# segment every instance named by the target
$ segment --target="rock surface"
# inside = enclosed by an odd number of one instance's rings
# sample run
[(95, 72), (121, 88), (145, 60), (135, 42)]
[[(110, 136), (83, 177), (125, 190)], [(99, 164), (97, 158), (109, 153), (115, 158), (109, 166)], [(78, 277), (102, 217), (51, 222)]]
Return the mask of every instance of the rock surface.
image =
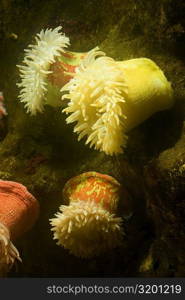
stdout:
[[(12, 0), (3, 0), (0, 10), (0, 40), (1, 44), (0, 55), (3, 59), (0, 62), (0, 88), (3, 92), (7, 103), (7, 133), (0, 144), (0, 179), (18, 181), (27, 186), (40, 202), (42, 215), (33, 230), (16, 243), (24, 263), (18, 267), (18, 271), (14, 270), (9, 275), (13, 277), (92, 276), (177, 276), (184, 276), (185, 262), (184, 252), (185, 248), (184, 238), (185, 202), (185, 133), (183, 123), (185, 119), (185, 66), (184, 62), (185, 44), (185, 3), (177, 0), (138, 1), (124, 0), (64, 0), (60, 1), (39, 0), (20, 1)], [(71, 126), (66, 126), (65, 118), (60, 109), (48, 107), (44, 114), (33, 117), (29, 116), (17, 99), (18, 91), (15, 83), (19, 81), (16, 65), (22, 61), (25, 47), (33, 41), (34, 35), (43, 28), (55, 27), (62, 24), (64, 32), (71, 38), (71, 51), (87, 51), (98, 45), (110, 56), (118, 60), (136, 57), (147, 57), (153, 59), (161, 68), (172, 83), (175, 93), (176, 103), (172, 110), (158, 113), (129, 134), (129, 142), (124, 154), (116, 157), (110, 157), (86, 147), (83, 141), (78, 143)], [(53, 216), (62, 200), (62, 188), (69, 178), (90, 170), (105, 173), (113, 176), (122, 183), (130, 195), (133, 206), (133, 215), (125, 220), (126, 239), (123, 246), (98, 258), (90, 260), (82, 260), (70, 255), (53, 241), (48, 219)]]

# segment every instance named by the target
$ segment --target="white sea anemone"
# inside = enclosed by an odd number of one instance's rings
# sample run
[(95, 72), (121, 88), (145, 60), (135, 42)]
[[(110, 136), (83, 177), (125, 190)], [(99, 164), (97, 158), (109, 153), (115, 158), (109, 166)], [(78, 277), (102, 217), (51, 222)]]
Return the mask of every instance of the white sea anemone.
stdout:
[(92, 201), (75, 201), (77, 202), (72, 202), (69, 206), (61, 205), (59, 210), (63, 213), (57, 212), (56, 217), (50, 220), (52, 226), (53, 226), (51, 230), (54, 232), (54, 239), (58, 240), (57, 244), (62, 246), (67, 249), (69, 249), (71, 253), (79, 257), (85, 258), (89, 258), (100, 254), (110, 249), (114, 248), (120, 244), (123, 236), (122, 224), (122, 220), (104, 209), (100, 206), (96, 204)]
[(66, 120), (67, 123), (77, 122), (73, 130), (79, 134), (78, 140), (87, 135), (86, 144), (90, 143), (90, 147), (94, 146), (94, 148), (104, 152), (109, 155), (122, 153), (127, 141), (127, 132), (142, 122), (156, 112), (171, 107), (173, 103), (172, 96), (172, 89), (170, 84), (158, 66), (150, 59), (140, 58), (120, 62), (106, 56), (96, 48), (90, 51), (75, 71), (72, 78), (61, 90), (64, 94), (61, 99), (69, 99), (68, 106), (62, 111), (69, 115)]
[(21, 89), (19, 97), (21, 102), (23, 102), (27, 111), (34, 115), (38, 112), (42, 112), (45, 101), (44, 97), (47, 90), (46, 85), (47, 87), (46, 79), (47, 75), (53, 71), (49, 71), (50, 65), (55, 62), (56, 58), (63, 52), (65, 47), (69, 46), (69, 38), (64, 35), (63, 33), (59, 32), (62, 27), (60, 26), (52, 30), (52, 29), (41, 30), (41, 32), (37, 34), (36, 38), (36, 44), (27, 46), (31, 49), (25, 49), (26, 54), (23, 61), (24, 65), (18, 65), (21, 75), (22, 81), (17, 84)]
[(82, 62), (79, 68), (77, 68), (74, 78), (60, 90), (63, 92), (68, 92), (62, 98), (66, 98), (70, 100), (67, 107), (62, 111), (68, 114), (72, 114), (66, 119), (67, 123), (77, 122), (73, 130), (79, 134), (78, 140), (82, 139), (86, 134), (88, 136), (86, 144), (90, 143), (90, 147), (94, 146), (95, 148), (103, 151), (108, 154), (118, 153), (122, 152), (121, 146), (125, 144), (126, 138), (124, 131), (124, 122), (126, 115), (124, 112), (124, 108), (121, 104), (125, 103), (124, 95), (126, 91), (126, 87), (122, 72), (113, 59), (102, 55), (105, 54), (96, 48), (92, 50)]
[(14, 263), (15, 260), (17, 260), (21, 261), (18, 250), (17, 250), (13, 244), (10, 239), (10, 235), (8, 230), (7, 227), (0, 223), (0, 277), (3, 276), (5, 276)]

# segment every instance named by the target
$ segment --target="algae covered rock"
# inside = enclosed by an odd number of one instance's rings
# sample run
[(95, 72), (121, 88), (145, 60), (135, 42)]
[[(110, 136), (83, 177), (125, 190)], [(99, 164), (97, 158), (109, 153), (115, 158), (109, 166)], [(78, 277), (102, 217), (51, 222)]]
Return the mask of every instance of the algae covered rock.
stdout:
[[(26, 185), (39, 201), (41, 206), (41, 215), (36, 225), (28, 235), (16, 242), (24, 262), (18, 269), (17, 274), (14, 269), (9, 276), (16, 277), (85, 276), (184, 276), (184, 219), (185, 209), (184, 200), (185, 158), (184, 154), (185, 144), (185, 136), (183, 124), (185, 117), (185, 69), (184, 64), (185, 42), (184, 3), (178, 0), (148, 1), (114, 0), (102, 0), (80, 1), (72, 0), (55, 1), (44, 0), (18, 1), (3, 1), (0, 10), (1, 22), (0, 39), (1, 43), (0, 54), (3, 58), (0, 62), (0, 90), (4, 94), (7, 111), (6, 128), (0, 141), (0, 175), (2, 179), (18, 181)], [(71, 45), (70, 51), (85, 52), (97, 46), (109, 56), (116, 60), (123, 60), (141, 57), (147, 57), (156, 62), (162, 70), (174, 89), (175, 105), (171, 110), (158, 113), (130, 132), (126, 152), (112, 157), (86, 147), (83, 141), (77, 142), (72, 125), (67, 127), (60, 108), (47, 107), (44, 113), (33, 117), (26, 114), (22, 104), (17, 100), (18, 90), (16, 84), (19, 80), (19, 74), (16, 65), (22, 62), (24, 55), (24, 49), (33, 42), (35, 34), (43, 28), (53, 28), (63, 25), (63, 31), (70, 37)], [(114, 177), (127, 189), (132, 207), (132, 214), (126, 217), (125, 228), (126, 238), (124, 244), (116, 249), (92, 260), (84, 260), (74, 257), (64, 250), (56, 246), (52, 239), (49, 226), (49, 220), (54, 214), (62, 200), (62, 190), (66, 182), (72, 177), (86, 171), (94, 171), (108, 174)]]
[(185, 232), (185, 198), (184, 200), (185, 191), (185, 131), (183, 126), (182, 130), (182, 134), (179, 140), (175, 145), (175, 146), (162, 152), (157, 159), (155, 159), (147, 166), (146, 175), (149, 191), (147, 199), (148, 212), (150, 213), (155, 225), (156, 238), (154, 241), (150, 250), (150, 256), (153, 261), (153, 266), (147, 270), (150, 274), (157, 276), (184, 276), (184, 272), (185, 256), (184, 258), (185, 246), (184, 240)]

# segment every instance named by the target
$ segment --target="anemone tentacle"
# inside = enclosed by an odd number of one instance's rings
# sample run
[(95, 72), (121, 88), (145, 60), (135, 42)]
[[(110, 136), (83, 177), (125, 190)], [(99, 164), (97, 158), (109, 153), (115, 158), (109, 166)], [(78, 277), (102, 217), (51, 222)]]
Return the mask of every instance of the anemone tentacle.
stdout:
[(120, 153), (122, 152), (122, 147), (126, 142), (127, 138), (123, 130), (126, 117), (126, 113), (124, 111), (124, 107), (125, 100), (124, 96), (127, 92), (127, 87), (123, 77), (123, 73), (112, 58), (105, 56), (105, 53), (101, 52), (98, 47), (89, 52), (78, 68), (77, 68), (73, 78), (61, 90), (61, 92), (65, 92), (61, 99), (69, 98), (68, 107), (62, 110), (67, 114), (71, 114), (66, 119), (67, 123), (77, 122), (73, 130), (79, 134), (78, 140), (82, 139), (85, 136), (87, 136), (86, 144), (90, 143), (90, 147), (94, 146), (94, 148), (103, 151), (107, 154)]
[(49, 70), (50, 65), (55, 62), (56, 58), (60, 55), (69, 44), (69, 38), (59, 31), (63, 28), (60, 26), (52, 30), (52, 29), (41, 30), (41, 32), (37, 34), (36, 39), (35, 37), (36, 43), (33, 45), (28, 45), (29, 49), (24, 50), (26, 54), (23, 61), (24, 65), (18, 65), (17, 67), (19, 68), (22, 80), (21, 82), (16, 85), (21, 88), (19, 96), (21, 102), (23, 102), (27, 111), (34, 115), (38, 112), (42, 112), (44, 104), (44, 97), (47, 90), (46, 86), (47, 86), (46, 80), (47, 75), (51, 73)]

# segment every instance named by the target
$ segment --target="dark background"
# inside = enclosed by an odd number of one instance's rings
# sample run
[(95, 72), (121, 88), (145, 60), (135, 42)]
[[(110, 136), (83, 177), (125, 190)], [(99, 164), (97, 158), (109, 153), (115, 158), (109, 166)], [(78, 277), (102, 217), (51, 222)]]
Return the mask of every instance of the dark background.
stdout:
[[(24, 262), (11, 270), (10, 277), (72, 277), (93, 276), (102, 277), (113, 276), (176, 277), (185, 275), (185, 244), (184, 240), (185, 226), (185, 131), (184, 127), (185, 105), (185, 66), (184, 62), (185, 50), (185, 2), (176, 0), (142, 0), (138, 1), (124, 0), (60, 0), (26, 0), (0, 0), (0, 90), (4, 93), (8, 114), (6, 120), (1, 121), (0, 138), (0, 179), (19, 181), (26, 185), (39, 201), (41, 206), (40, 217), (35, 227), (15, 243)], [(65, 119), (60, 109), (47, 107), (44, 113), (34, 117), (29, 116), (17, 99), (18, 91), (16, 84), (19, 80), (17, 64), (21, 64), (25, 48), (34, 41), (34, 36), (43, 28), (53, 28), (63, 25), (63, 30), (70, 38), (72, 51), (87, 51), (98, 45), (107, 55), (119, 60), (140, 57), (152, 58), (161, 68), (172, 83), (176, 101), (175, 106), (169, 111), (158, 113), (135, 129), (129, 135), (128, 146), (123, 154), (116, 157), (111, 157), (90, 149), (83, 142), (78, 142), (72, 130), (73, 126), (66, 126)], [(76, 175), (89, 170), (110, 174), (119, 180), (127, 190), (133, 204), (133, 216), (125, 222), (126, 238), (123, 246), (100, 257), (89, 260), (83, 260), (70, 255), (67, 251), (56, 245), (52, 238), (48, 219), (52, 217), (62, 202), (62, 188), (67, 180)]]

